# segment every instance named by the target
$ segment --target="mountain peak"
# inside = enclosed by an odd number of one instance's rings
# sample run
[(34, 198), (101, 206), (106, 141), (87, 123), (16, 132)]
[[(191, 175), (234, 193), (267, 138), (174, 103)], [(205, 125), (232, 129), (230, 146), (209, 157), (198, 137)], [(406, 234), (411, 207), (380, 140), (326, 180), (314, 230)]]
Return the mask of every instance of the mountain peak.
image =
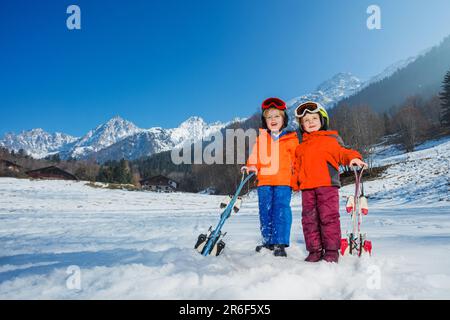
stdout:
[(354, 77), (356, 77), (350, 72), (340, 72), (336, 74), (329, 80), (340, 79), (350, 79)]
[(36, 128), (32, 129), (24, 131), (24, 132), (35, 133), (47, 133), (46, 131), (41, 128)]
[(128, 121), (124, 119), (120, 116), (118, 115), (113, 116), (109, 121), (108, 119), (107, 123), (122, 122), (128, 122)]
[(353, 91), (358, 88), (362, 85), (362, 81), (358, 78), (349, 72), (339, 72), (329, 79), (323, 82), (318, 86), (316, 90), (324, 92), (330, 91), (334, 91), (335, 94), (337, 94), (337, 97), (341, 97), (343, 95), (347, 95), (347, 91)]
[(103, 124), (99, 125), (80, 138), (73, 137), (60, 133), (49, 134), (40, 128), (24, 131), (20, 134), (7, 134), (4, 139), (0, 141), (0, 145), (16, 151), (22, 148), (34, 157), (42, 158), (50, 154), (59, 153), (63, 159), (71, 157), (83, 159), (93, 154), (100, 154), (100, 158), (115, 159), (119, 153), (121, 157), (134, 158), (172, 149), (186, 141), (196, 141), (222, 129), (225, 125), (220, 122), (208, 124), (200, 117), (192, 116), (181, 123), (179, 127), (171, 129), (165, 129), (158, 127), (147, 129), (141, 129), (128, 120), (116, 115)]
[(96, 128), (98, 128), (104, 126), (128, 126), (137, 127), (131, 122), (122, 118), (121, 116), (117, 115), (110, 119), (105, 123)]
[(186, 120), (181, 123), (179, 127), (187, 128), (193, 125), (198, 125), (202, 126), (206, 125), (206, 123), (203, 118), (202, 118), (198, 116), (191, 116)]
[(26, 151), (26, 153), (36, 158), (42, 158), (50, 154), (56, 153), (63, 148), (77, 140), (77, 138), (66, 134), (56, 133), (51, 134), (40, 128), (36, 128), (29, 130), (23, 131), (19, 134), (10, 133), (6, 134), (0, 142), (0, 146), (17, 152), (18, 150), (22, 149)]
[(131, 122), (117, 115), (116, 115), (105, 123), (96, 127), (96, 128), (90, 131), (76, 142), (70, 156), (75, 157), (83, 157), (90, 153), (98, 151), (137, 133), (143, 131)]
[[(32, 129), (26, 130), (22, 130), (19, 135), (24, 136), (42, 135), (50, 135), (50, 133), (46, 132), (44, 129), (40, 128), (34, 128)], [(5, 136), (8, 135), (15, 135), (15, 133), (11, 133), (13, 132), (5, 134)]]
[(297, 97), (288, 101), (289, 108), (295, 107), (300, 103), (310, 100), (311, 101), (316, 101), (322, 104), (326, 109), (333, 107), (335, 103), (359, 90), (364, 83), (350, 72), (339, 72), (331, 77), (331, 78), (323, 82), (317, 87), (316, 91)]

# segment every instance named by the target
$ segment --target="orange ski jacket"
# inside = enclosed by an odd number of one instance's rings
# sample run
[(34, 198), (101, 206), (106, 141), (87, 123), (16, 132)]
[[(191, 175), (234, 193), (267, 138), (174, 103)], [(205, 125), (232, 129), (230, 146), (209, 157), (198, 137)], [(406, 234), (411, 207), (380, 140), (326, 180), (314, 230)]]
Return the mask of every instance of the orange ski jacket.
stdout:
[(295, 151), (298, 144), (297, 132), (292, 132), (282, 135), (279, 139), (275, 140), (272, 137), (265, 129), (260, 129), (260, 133), (256, 140), (251, 153), (247, 161), (246, 166), (255, 166), (258, 170), (257, 174), (258, 186), (268, 185), (271, 186), (291, 186), (294, 162)]
[(337, 131), (328, 131), (317, 131), (310, 133), (304, 133), (302, 136), (303, 140), (297, 147), (295, 153), (294, 171), (293, 175), (292, 186), (293, 190), (300, 190), (311, 189), (326, 186), (341, 186), (339, 176), (339, 165), (349, 165), (351, 160), (355, 158), (362, 159), (361, 153), (345, 147)]

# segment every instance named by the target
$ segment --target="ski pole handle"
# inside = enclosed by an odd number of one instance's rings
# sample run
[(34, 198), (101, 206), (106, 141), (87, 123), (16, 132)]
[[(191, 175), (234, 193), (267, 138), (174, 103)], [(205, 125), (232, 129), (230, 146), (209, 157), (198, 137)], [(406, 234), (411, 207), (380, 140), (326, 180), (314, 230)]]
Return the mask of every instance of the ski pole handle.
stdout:
[(256, 175), (258, 170), (255, 166), (244, 166), (240, 168), (241, 172), (247, 172), (245, 173), (250, 174), (252, 172), (254, 172)]

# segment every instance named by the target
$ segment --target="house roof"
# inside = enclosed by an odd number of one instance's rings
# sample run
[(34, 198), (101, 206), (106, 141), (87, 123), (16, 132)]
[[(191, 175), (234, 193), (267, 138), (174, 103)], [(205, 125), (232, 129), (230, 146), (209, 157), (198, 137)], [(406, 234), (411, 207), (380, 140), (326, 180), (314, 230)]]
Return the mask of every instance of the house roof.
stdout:
[(174, 180), (169, 178), (162, 175), (156, 175), (158, 176), (148, 177), (150, 178), (141, 179), (140, 182), (142, 184), (148, 184), (165, 185), (169, 185), (169, 182), (172, 181), (177, 184), (179, 183)]
[(0, 159), (0, 162), (3, 163), (8, 166), (14, 166), (20, 168), (21, 168), (21, 166), (11, 161), (3, 159)]
[(48, 166), (50, 167), (46, 167), (28, 171), (24, 172), (28, 175), (39, 174), (45, 175), (46, 174), (59, 174), (70, 178), (76, 180), (78, 180), (78, 178), (74, 175), (58, 167), (54, 166)]

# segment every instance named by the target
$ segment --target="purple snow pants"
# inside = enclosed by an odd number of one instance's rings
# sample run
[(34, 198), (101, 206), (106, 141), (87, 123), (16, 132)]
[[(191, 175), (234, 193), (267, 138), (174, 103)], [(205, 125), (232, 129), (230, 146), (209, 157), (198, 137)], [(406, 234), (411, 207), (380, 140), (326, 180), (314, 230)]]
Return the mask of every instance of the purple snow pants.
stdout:
[(320, 187), (314, 189), (302, 190), (302, 223), (306, 247), (309, 252), (314, 252), (324, 250), (339, 250), (340, 246), (341, 233), (339, 209), (339, 198), (338, 187)]

